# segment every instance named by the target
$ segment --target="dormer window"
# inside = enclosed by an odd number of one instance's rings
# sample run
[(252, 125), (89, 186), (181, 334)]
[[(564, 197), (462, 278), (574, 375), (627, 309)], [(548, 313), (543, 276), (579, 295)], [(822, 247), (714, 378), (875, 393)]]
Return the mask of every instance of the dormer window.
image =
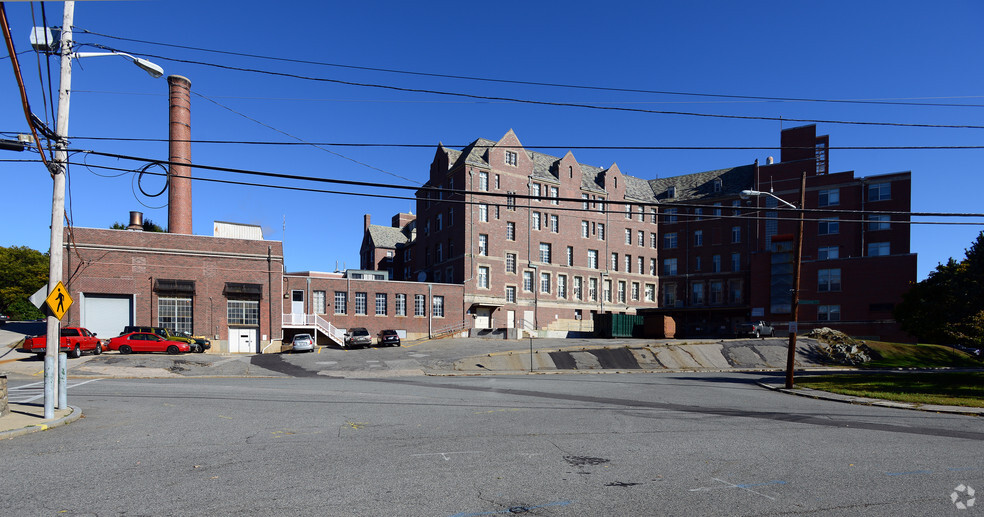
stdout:
[(516, 152), (512, 151), (505, 151), (505, 161), (506, 165), (517, 166), (518, 160), (518, 156)]
[(722, 191), (723, 183), (721, 179), (719, 178), (715, 178), (713, 184), (713, 190), (715, 193), (720, 192)]
[(669, 186), (671, 187), (667, 187), (666, 194), (667, 194), (667, 198), (675, 198), (675, 195), (676, 191), (675, 186)]

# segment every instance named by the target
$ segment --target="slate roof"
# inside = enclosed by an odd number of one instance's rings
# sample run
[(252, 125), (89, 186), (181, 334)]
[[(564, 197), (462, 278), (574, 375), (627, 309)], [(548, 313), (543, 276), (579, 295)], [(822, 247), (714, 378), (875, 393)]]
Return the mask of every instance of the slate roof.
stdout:
[[(739, 195), (740, 191), (751, 187), (753, 183), (754, 165), (746, 165), (736, 167), (651, 180), (647, 181), (659, 202), (687, 201)], [(723, 181), (721, 191), (714, 193), (714, 181), (717, 177)], [(667, 197), (667, 189), (670, 185), (676, 188), (675, 197), (671, 199)]]
[(374, 225), (370, 224), (368, 230), (369, 239), (375, 248), (385, 248), (394, 249), (409, 242), (409, 238), (398, 228), (388, 226)]

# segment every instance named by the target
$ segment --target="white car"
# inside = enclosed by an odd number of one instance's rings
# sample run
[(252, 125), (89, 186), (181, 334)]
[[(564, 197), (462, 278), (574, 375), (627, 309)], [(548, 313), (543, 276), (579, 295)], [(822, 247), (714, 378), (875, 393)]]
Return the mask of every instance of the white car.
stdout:
[(291, 352), (309, 352), (314, 350), (315, 346), (314, 340), (310, 334), (296, 334), (291, 342)]

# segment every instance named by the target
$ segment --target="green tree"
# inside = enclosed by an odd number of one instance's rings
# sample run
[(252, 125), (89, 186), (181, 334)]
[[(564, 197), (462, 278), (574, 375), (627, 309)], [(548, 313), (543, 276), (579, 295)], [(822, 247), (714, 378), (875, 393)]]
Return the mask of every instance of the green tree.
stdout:
[(922, 341), (938, 343), (984, 344), (984, 256), (984, 232), (981, 232), (966, 253), (964, 260), (959, 262), (951, 258), (946, 265), (941, 264), (924, 280), (913, 285), (895, 308), (894, 315), (902, 328)]
[[(143, 226), (143, 231), (151, 232), (166, 233), (167, 230), (154, 222), (148, 218), (149, 219), (144, 219)], [(114, 222), (110, 229), (122, 230), (126, 230), (128, 226), (118, 222)]]
[(0, 247), (0, 312), (16, 320), (37, 319), (43, 317), (42, 313), (30, 303), (29, 297), (46, 284), (48, 277), (49, 255), (27, 247)]

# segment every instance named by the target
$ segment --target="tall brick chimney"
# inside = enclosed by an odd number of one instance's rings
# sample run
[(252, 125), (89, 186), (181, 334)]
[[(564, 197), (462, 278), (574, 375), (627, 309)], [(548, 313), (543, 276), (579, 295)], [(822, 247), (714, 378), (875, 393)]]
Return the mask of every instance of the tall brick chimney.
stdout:
[(370, 225), (370, 214), (364, 214), (364, 231), (367, 231)]
[(172, 75), (167, 78), (169, 86), (169, 160), (171, 164), (169, 169), (168, 222), (168, 233), (192, 234), (192, 205), (191, 168), (187, 164), (191, 165), (190, 122), (190, 80), (180, 75)]

